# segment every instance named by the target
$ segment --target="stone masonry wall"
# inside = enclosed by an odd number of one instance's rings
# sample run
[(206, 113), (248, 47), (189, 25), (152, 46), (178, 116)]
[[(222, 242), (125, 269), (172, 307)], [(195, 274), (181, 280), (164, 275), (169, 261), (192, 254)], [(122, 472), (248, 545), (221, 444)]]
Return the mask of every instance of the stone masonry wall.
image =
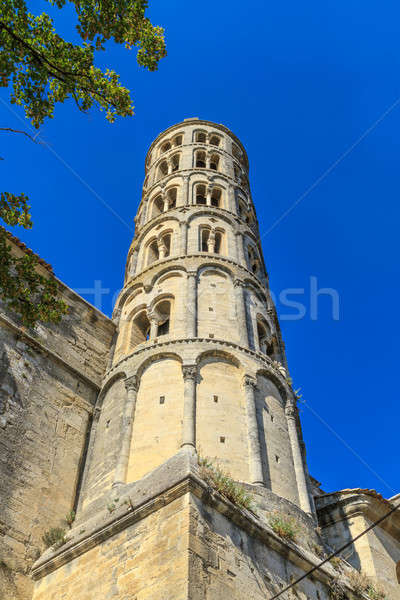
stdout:
[(188, 506), (189, 500), (187, 495), (179, 498), (130, 527), (99, 545), (37, 582), (33, 600), (96, 600), (100, 599), (131, 600), (188, 600)]
[(7, 600), (29, 600), (32, 593), (32, 582), (28, 575), (32, 564), (43, 550), (42, 535), (48, 529), (59, 525), (66, 527), (65, 516), (74, 506), (90, 418), (107, 361), (114, 329), (113, 323), (69, 289), (62, 285), (62, 295), (70, 307), (69, 314), (57, 325), (38, 325), (33, 332), (21, 328), (17, 318), (0, 307), (0, 598)]

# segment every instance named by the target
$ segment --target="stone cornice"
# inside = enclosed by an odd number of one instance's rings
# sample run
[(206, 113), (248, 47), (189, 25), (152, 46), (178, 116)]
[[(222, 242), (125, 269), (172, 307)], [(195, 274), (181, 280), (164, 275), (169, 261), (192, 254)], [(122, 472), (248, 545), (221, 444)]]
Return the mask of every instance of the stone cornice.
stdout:
[[(328, 527), (336, 523), (349, 520), (350, 518), (361, 515), (367, 517), (370, 521), (374, 522), (390, 511), (396, 504), (389, 501), (385, 499), (373, 490), (359, 489), (350, 490), (350, 489), (336, 492), (315, 497), (315, 500), (319, 521), (322, 528)], [(400, 508), (389, 517), (381, 522), (378, 526), (387, 532), (395, 539), (400, 542)]]
[[(221, 255), (214, 255), (202, 252), (183, 255), (171, 256), (153, 263), (128, 281), (120, 292), (115, 304), (114, 311), (121, 307), (121, 303), (122, 299), (126, 299), (132, 288), (139, 283), (143, 283), (142, 279), (143, 275), (150, 273), (153, 269), (155, 272), (158, 267), (167, 265), (176, 262), (180, 270), (185, 270), (183, 267), (184, 262), (194, 258), (205, 259), (216, 263), (220, 262), (229, 264), (237, 268), (243, 273), (242, 277), (250, 278), (254, 284), (264, 296), (269, 297), (269, 291), (263, 284), (259, 278), (245, 267), (236, 261)], [(266, 274), (266, 278), (268, 281), (268, 277)]]
[[(26, 340), (28, 344), (44, 354), (51, 357), (54, 361), (61, 365), (97, 392), (100, 392), (100, 385), (84, 374), (56, 353), (47, 347), (34, 337), (29, 334), (22, 328), (15, 324), (3, 314), (0, 314), (0, 322)], [(90, 412), (90, 406), (88, 405), (83, 407)]]
[(290, 399), (295, 403), (295, 399), (291, 389), (288, 385), (284, 376), (280, 371), (277, 364), (264, 354), (239, 345), (233, 342), (216, 338), (205, 338), (197, 337), (195, 338), (179, 338), (161, 342), (146, 342), (138, 346), (135, 351), (119, 360), (106, 374), (104, 380), (104, 385), (106, 385), (110, 378), (114, 377), (117, 372), (128, 362), (142, 354), (154, 352), (155, 350), (162, 349), (168, 350), (177, 346), (181, 346), (199, 344), (203, 346), (203, 352), (209, 347), (220, 349), (231, 348), (242, 353), (247, 355), (261, 363), (263, 367), (273, 374), (275, 382), (280, 392), (285, 400)]
[(230, 223), (231, 227), (237, 224), (241, 227), (236, 233), (245, 233), (249, 235), (257, 245), (260, 241), (258, 233), (258, 223), (256, 220), (254, 225), (257, 229), (257, 233), (253, 230), (252, 225), (248, 224), (238, 215), (224, 208), (214, 207), (212, 206), (193, 204), (181, 205), (167, 210), (152, 218), (140, 227), (138, 227), (128, 252), (128, 261), (132, 250), (139, 245), (142, 239), (149, 231), (152, 227), (164, 221), (172, 218), (180, 223), (191, 222), (186, 219), (181, 219), (179, 213), (185, 208), (185, 213), (189, 211), (195, 214), (201, 213), (222, 216), (229, 217), (233, 220)]
[[(206, 484), (194, 471), (187, 473), (179, 480), (174, 482), (162, 492), (134, 506), (127, 495), (126, 505), (101, 526), (97, 527), (88, 534), (81, 535), (79, 539), (64, 546), (49, 555), (47, 553), (36, 562), (32, 570), (32, 576), (34, 580), (38, 580), (85, 553), (104, 541), (134, 524), (186, 494), (193, 494), (205, 504), (211, 507), (250, 535), (260, 540), (280, 555), (305, 572), (320, 563), (320, 558), (293, 542), (284, 540), (276, 534), (272, 530), (267, 524), (254, 514), (235, 505), (217, 491)], [(314, 572), (313, 577), (327, 584), (337, 575), (332, 565), (326, 564)]]

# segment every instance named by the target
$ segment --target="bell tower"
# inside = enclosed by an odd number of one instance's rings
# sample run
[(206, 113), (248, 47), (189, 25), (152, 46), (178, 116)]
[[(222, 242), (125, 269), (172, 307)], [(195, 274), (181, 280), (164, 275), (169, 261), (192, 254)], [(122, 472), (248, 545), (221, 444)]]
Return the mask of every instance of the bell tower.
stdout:
[[(183, 447), (190, 447), (215, 460), (238, 481), (264, 487), (296, 504), (307, 513), (312, 512), (296, 407), (286, 380), (286, 362), (276, 312), (269, 293), (268, 280), (259, 239), (258, 226), (249, 186), (247, 155), (240, 141), (224, 126), (189, 118), (160, 134), (151, 146), (147, 154), (142, 198), (135, 219), (135, 235), (128, 253), (124, 286), (115, 307), (118, 332), (112, 363), (103, 392), (102, 408), (82, 502), (89, 504), (94, 490), (98, 493), (99, 481), (115, 487), (137, 481), (170, 458)], [(114, 425), (114, 437), (121, 439), (113, 460), (103, 463), (104, 441)], [(125, 416), (122, 431), (118, 417), (122, 411)]]
[[(65, 546), (45, 553), (35, 565), (34, 576), (38, 582), (33, 600), (108, 598), (119, 600), (164, 600), (241, 598), (248, 592), (252, 598), (265, 598), (269, 587), (247, 583), (247, 569), (260, 538), (264, 526), (206, 486), (199, 473), (197, 455), (211, 459), (256, 497), (261, 511), (281, 510), (299, 517), (311, 538), (315, 527), (315, 513), (295, 397), (291, 388), (276, 310), (271, 298), (248, 176), (248, 159), (243, 145), (226, 126), (192, 118), (169, 128), (157, 137), (146, 154), (144, 186), (135, 221), (135, 234), (127, 256), (124, 285), (116, 303), (113, 319), (118, 328), (108, 368), (94, 411), (78, 495), (76, 521)], [(266, 577), (285, 579), (288, 550), (282, 540), (274, 549), (262, 548), (270, 558), (275, 552), (279, 565), (265, 563)], [(228, 533), (235, 547), (226, 547), (222, 556), (219, 539)], [(74, 589), (74, 595), (60, 595), (60, 589)], [(237, 576), (234, 587), (231, 580), (233, 570)], [(211, 571), (217, 577), (211, 584)]]

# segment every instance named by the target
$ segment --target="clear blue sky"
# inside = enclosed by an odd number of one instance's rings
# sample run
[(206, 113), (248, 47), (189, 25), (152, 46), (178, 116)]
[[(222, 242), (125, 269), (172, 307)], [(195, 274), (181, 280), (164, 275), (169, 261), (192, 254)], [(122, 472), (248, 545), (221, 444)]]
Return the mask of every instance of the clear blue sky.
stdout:
[[(132, 234), (130, 228), (140, 199), (146, 149), (157, 134), (170, 125), (192, 115), (226, 124), (238, 135), (249, 152), (251, 188), (258, 215), (266, 264), (275, 295), (287, 288), (305, 288), (306, 317), (281, 322), (291, 374), (308, 405), (301, 410), (310, 471), (328, 491), (349, 487), (375, 488), (387, 498), (400, 491), (398, 460), (399, 416), (398, 382), (399, 294), (399, 220), (400, 102), (384, 117), (384, 113), (400, 98), (400, 10), (398, 2), (346, 1), (275, 2), (226, 0), (201, 2), (150, 0), (150, 18), (166, 28), (168, 55), (155, 74), (137, 68), (134, 53), (112, 45), (97, 64), (115, 68), (135, 96), (136, 116), (110, 125), (101, 113), (79, 114), (71, 101), (56, 109), (54, 121), (47, 121), (40, 132), (50, 148), (2, 133), (0, 156), (1, 189), (30, 195), (35, 225), (31, 232), (18, 231), (19, 237), (53, 265), (57, 276), (74, 289), (92, 288), (96, 279), (111, 292), (103, 298), (103, 312), (111, 314), (113, 294), (121, 287), (126, 255)], [(333, 320), (330, 298), (320, 296), (318, 319), (310, 319), (310, 277), (317, 277), (318, 286), (336, 289), (340, 299), (339, 320)], [(21, 127), (21, 123), (9, 108), (7, 91), (0, 90), (0, 126)], [(57, 25), (73, 41), (73, 11), (67, 8), (57, 14)], [(279, 224), (266, 234), (275, 221), (311, 187), (315, 186)], [(374, 128), (334, 166), (337, 161), (380, 119)], [(295, 314), (278, 301), (280, 315)], [(30, 5), (48, 10), (48, 3), (37, 0)], [(102, 199), (119, 215), (119, 219), (98, 199)]]

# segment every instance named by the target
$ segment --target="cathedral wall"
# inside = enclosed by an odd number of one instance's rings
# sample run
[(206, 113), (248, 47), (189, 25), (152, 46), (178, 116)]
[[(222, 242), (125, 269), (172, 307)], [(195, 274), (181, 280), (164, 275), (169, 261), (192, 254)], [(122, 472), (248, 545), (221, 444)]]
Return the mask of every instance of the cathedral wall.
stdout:
[(188, 511), (189, 498), (187, 494), (177, 499), (78, 557), (36, 583), (33, 600), (98, 600), (102, 599), (129, 600), (188, 600), (188, 528), (189, 524)]
[(183, 381), (181, 363), (177, 360), (164, 358), (152, 363), (142, 374), (137, 398), (132, 436), (131, 452), (128, 465), (127, 482), (135, 481), (164, 462), (178, 451), (182, 442), (183, 394)]
[(203, 456), (211, 458), (225, 470), (229, 472), (235, 480), (248, 481), (249, 477), (246, 419), (244, 400), (244, 395), (240, 385), (240, 370), (229, 361), (222, 358), (209, 356), (200, 361), (199, 380), (197, 395), (196, 418), (196, 442), (199, 453)]
[[(69, 311), (59, 324), (38, 324), (33, 331), (21, 327), (19, 319), (2, 304), (0, 309), (0, 597), (6, 600), (26, 600), (31, 597), (32, 583), (28, 575), (31, 565), (43, 549), (42, 536), (50, 528), (58, 526), (67, 527), (65, 517), (74, 507), (86, 442), (88, 427), (103, 374), (106, 368), (112, 338), (115, 328), (111, 321), (60, 282), (60, 293), (69, 306)], [(10, 239), (15, 254), (21, 256), (28, 251), (19, 241)], [(44, 276), (53, 276), (40, 263), (38, 268)]]
[[(189, 568), (190, 600), (242, 600), (247, 597), (253, 600), (264, 600), (271, 597), (292, 581), (304, 574), (304, 570), (291, 561), (288, 552), (280, 553), (233, 522), (228, 518), (192, 495), (190, 505), (189, 548)], [(304, 580), (283, 597), (305, 600), (313, 599), (330, 600), (328, 586), (317, 579), (309, 577)]]

